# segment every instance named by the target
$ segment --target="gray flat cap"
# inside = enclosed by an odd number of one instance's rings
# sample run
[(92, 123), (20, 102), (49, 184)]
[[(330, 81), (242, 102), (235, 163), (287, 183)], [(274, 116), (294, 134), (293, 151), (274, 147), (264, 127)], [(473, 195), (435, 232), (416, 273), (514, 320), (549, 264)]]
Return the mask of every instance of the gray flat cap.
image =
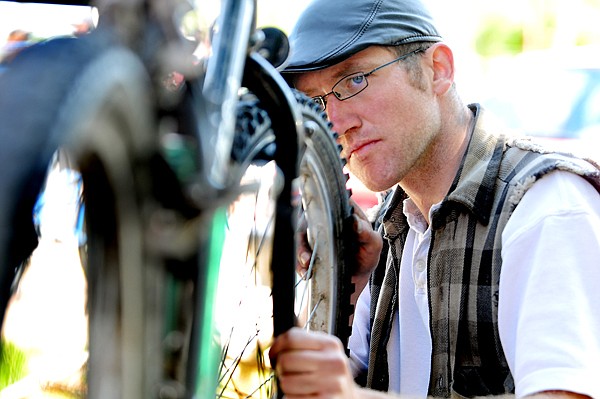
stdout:
[(335, 64), (372, 45), (397, 45), (405, 43), (424, 41), (438, 42), (442, 39), (435, 27), (432, 18), (424, 4), (418, 0), (314, 0), (300, 16), (290, 36), (291, 54), (284, 72), (301, 72), (325, 68)]

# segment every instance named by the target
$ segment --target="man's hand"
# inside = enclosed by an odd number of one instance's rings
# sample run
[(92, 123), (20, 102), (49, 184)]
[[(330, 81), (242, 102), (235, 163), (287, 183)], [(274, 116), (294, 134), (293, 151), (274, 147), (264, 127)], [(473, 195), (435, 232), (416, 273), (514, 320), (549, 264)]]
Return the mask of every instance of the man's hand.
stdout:
[(269, 355), (276, 365), (276, 372), (279, 379), (280, 386), (287, 399), (312, 397), (350, 399), (357, 397), (358, 386), (354, 382), (349, 365), (349, 361), (345, 354), (341, 342), (334, 336), (319, 332), (308, 332), (299, 328), (292, 328), (275, 339)]
[(321, 332), (308, 331), (295, 327), (280, 335), (276, 338), (270, 350), (271, 361), (275, 366), (281, 389), (287, 399), (313, 398), (334, 399), (398, 399), (397, 396), (360, 387), (355, 383), (350, 369), (349, 360), (340, 341), (334, 336)]
[(307, 224), (306, 219), (304, 213), (303, 213), (300, 219), (296, 228), (297, 257), (296, 269), (299, 275), (304, 278), (308, 271), (312, 254), (312, 249), (308, 241), (307, 230)]
[(365, 276), (368, 278), (374, 268), (377, 266), (383, 245), (383, 241), (381, 236), (378, 232), (374, 231), (370, 222), (362, 209), (351, 198), (351, 203), (354, 208), (354, 230), (356, 234), (357, 240), (359, 246), (357, 256), (357, 269), (353, 275), (357, 277)]
[[(352, 273), (357, 279), (366, 281), (378, 262), (383, 243), (381, 237), (372, 227), (365, 214), (359, 206), (352, 200), (351, 201), (355, 211), (353, 215), (354, 221), (353, 225), (358, 245), (357, 254), (357, 269)], [(306, 231), (306, 222), (303, 218), (300, 222), (297, 231), (297, 243), (298, 247), (297, 262), (297, 271), (302, 277), (307, 273), (309, 268), (312, 250), (308, 241)]]

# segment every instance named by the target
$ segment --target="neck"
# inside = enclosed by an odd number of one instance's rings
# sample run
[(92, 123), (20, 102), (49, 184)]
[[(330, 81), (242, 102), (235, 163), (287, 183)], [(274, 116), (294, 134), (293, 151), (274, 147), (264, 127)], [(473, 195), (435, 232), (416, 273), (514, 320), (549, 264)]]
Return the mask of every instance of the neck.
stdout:
[(473, 128), (474, 114), (466, 107), (464, 112), (459, 113), (451, 124), (442, 128), (436, 138), (430, 145), (421, 161), (399, 184), (402, 188), (414, 202), (429, 223), (429, 211), (433, 204), (440, 203), (448, 193), (460, 166)]

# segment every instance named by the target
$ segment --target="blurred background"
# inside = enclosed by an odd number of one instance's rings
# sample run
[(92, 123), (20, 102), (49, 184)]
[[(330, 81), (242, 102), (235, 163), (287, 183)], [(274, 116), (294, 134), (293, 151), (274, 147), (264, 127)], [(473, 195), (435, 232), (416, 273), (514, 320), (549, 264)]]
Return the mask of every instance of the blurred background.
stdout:
[[(573, 139), (589, 141), (600, 134), (600, 28), (600, 0), (506, 0), (501, 2), (489, 0), (457, 0), (450, 2), (439, 0), (424, 0), (429, 7), (445, 40), (454, 49), (457, 69), (456, 80), (465, 102), (480, 102), (496, 114), (503, 123), (523, 134), (571, 140), (561, 148), (576, 149), (596, 147), (597, 141), (593, 145), (579, 146)], [(97, 16), (92, 8), (84, 7), (26, 4), (0, 1), (0, 59), (9, 59), (13, 52), (28, 44), (56, 35), (83, 34), (96, 25)], [(298, 16), (310, 0), (258, 0), (258, 26), (277, 26), (287, 33), (291, 31)], [(219, 0), (197, 0), (199, 12), (192, 18), (185, 18), (185, 28), (189, 32), (207, 30), (219, 11)]]
[[(494, 114), (502, 124), (520, 134), (531, 135), (567, 151), (581, 152), (600, 160), (600, 16), (600, 0), (457, 0), (450, 2), (442, 0), (426, 0), (447, 43), (454, 49), (457, 85), (466, 102), (480, 102)], [(85, 279), (82, 275), (74, 237), (66, 232), (54, 230), (46, 235), (52, 240), (42, 240), (27, 272), (38, 277), (25, 279), (9, 311), (3, 336), (13, 343), (4, 347), (11, 352), (12, 370), (29, 369), (29, 377), (6, 374), (7, 368), (0, 368), (0, 398), (36, 397), (41, 381), (54, 381), (53, 387), (58, 391), (76, 392), (85, 358), (82, 354), (86, 338), (84, 301), (73, 301), (74, 296), (85, 296)], [(20, 50), (36, 42), (60, 35), (83, 35), (93, 29), (98, 20), (94, 8), (16, 3), (0, 0), (0, 73)], [(258, 0), (258, 26), (277, 26), (290, 34), (298, 14), (308, 5), (308, 0)], [(188, 36), (196, 36), (198, 31), (207, 31), (219, 10), (219, 0), (199, 0), (199, 13), (184, 19), (182, 28)], [(349, 183), (359, 204), (366, 208), (375, 204), (375, 196), (352, 178)], [(57, 193), (54, 203), (54, 216), (66, 215), (70, 210), (60, 210), (69, 201)], [(46, 292), (57, 280), (69, 282), (69, 292)], [(64, 341), (76, 345), (72, 353), (61, 349)], [(35, 313), (35, 317), (20, 317), (20, 312)]]

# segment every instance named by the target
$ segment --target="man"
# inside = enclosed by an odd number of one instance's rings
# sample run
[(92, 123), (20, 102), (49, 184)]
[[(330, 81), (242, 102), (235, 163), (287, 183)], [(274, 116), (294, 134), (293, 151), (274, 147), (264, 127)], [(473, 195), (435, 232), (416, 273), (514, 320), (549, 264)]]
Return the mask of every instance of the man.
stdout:
[(600, 291), (594, 287), (600, 279), (600, 175), (595, 165), (567, 155), (547, 153), (529, 141), (500, 135), (478, 105), (463, 105), (455, 86), (453, 53), (439, 35), (428, 12), (418, 0), (316, 0), (302, 14), (291, 36), (292, 56), (285, 73), (290, 82), (316, 100), (333, 123), (351, 172), (373, 191), (394, 190), (384, 201), (374, 232), (363, 216), (356, 223), (360, 246), (355, 282), (362, 292), (357, 303), (347, 359), (338, 340), (327, 335), (294, 329), (276, 339), (271, 351), (286, 398), (354, 398), (385, 397), (384, 391), (417, 397), (482, 396), (508, 394), (545, 397), (600, 397)]

